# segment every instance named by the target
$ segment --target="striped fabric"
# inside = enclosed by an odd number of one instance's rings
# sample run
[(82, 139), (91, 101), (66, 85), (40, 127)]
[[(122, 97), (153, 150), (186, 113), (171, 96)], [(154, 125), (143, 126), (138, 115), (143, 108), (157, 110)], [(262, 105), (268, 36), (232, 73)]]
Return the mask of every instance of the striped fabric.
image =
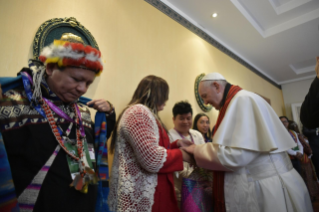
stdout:
[(60, 149), (60, 146), (58, 145), (52, 155), (34, 178), (31, 183), (22, 193), (18, 198), (19, 205), (20, 209), (20, 212), (32, 212), (37, 199), (43, 182), (47, 173), (53, 162)]

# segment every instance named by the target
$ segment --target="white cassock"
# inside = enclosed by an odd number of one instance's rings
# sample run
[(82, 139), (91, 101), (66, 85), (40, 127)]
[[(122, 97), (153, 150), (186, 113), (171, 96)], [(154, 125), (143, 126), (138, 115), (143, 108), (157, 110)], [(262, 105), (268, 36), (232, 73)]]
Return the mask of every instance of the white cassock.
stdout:
[(303, 180), (293, 167), (286, 151), (297, 146), (269, 104), (256, 94), (241, 89), (233, 98), (229, 104), (223, 119), (213, 138), (213, 143), (208, 143), (196, 146), (194, 154), (196, 162), (198, 166), (212, 170), (218, 170), (225, 171), (224, 187), (225, 197), (226, 211), (241, 211), (246, 212), (250, 211), (254, 212), (261, 211), (270, 212), (295, 211), (306, 212), (313, 211), (308, 191)]

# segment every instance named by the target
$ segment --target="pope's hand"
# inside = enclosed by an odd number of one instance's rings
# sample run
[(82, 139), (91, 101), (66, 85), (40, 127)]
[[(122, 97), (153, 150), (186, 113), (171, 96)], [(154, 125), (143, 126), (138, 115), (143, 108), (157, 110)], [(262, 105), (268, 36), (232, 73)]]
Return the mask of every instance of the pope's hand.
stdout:
[(180, 149), (182, 153), (183, 157), (183, 161), (187, 162), (191, 164), (195, 164), (196, 163), (192, 155), (188, 153), (182, 149)]
[(180, 148), (188, 153), (193, 154), (194, 154), (194, 151), (196, 146), (197, 145), (193, 144), (191, 145), (190, 145), (186, 147), (182, 147)]
[(315, 69), (318, 80), (319, 78), (319, 57), (316, 57), (316, 64)]
[(106, 100), (102, 99), (97, 99), (93, 100), (87, 103), (87, 105), (93, 106), (92, 107), (100, 112), (104, 112), (109, 113), (111, 112), (113, 108), (112, 107)]
[(189, 146), (193, 144), (194, 143), (186, 139), (181, 139), (177, 141), (177, 146), (180, 147), (185, 147)]

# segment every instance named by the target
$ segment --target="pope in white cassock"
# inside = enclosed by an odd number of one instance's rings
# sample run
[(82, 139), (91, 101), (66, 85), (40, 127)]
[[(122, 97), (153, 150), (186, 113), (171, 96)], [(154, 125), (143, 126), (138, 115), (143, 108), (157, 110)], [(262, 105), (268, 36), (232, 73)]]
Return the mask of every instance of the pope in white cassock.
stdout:
[(303, 180), (293, 167), (286, 151), (296, 146), (293, 140), (280, 121), (277, 115), (268, 103), (258, 95), (227, 83), (226, 79), (220, 73), (209, 73), (201, 81), (199, 85), (199, 94), (206, 104), (210, 104), (217, 109), (219, 113), (213, 137), (213, 142), (200, 145), (192, 145), (182, 148), (193, 155), (197, 165), (207, 169), (214, 170), (213, 197), (214, 212), (229, 211), (258, 212), (256, 211), (277, 212), (293, 211), (308, 212), (313, 211), (308, 191)]

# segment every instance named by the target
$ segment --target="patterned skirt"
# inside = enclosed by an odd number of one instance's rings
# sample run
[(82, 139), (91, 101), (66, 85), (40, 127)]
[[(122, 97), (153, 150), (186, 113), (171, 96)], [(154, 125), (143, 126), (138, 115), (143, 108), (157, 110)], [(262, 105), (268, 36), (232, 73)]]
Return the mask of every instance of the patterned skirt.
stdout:
[(317, 181), (317, 176), (316, 174), (313, 166), (311, 160), (306, 157), (306, 155), (305, 154), (301, 162), (301, 175), (305, 182), (307, 187), (312, 201), (314, 201), (319, 194), (319, 185)]

